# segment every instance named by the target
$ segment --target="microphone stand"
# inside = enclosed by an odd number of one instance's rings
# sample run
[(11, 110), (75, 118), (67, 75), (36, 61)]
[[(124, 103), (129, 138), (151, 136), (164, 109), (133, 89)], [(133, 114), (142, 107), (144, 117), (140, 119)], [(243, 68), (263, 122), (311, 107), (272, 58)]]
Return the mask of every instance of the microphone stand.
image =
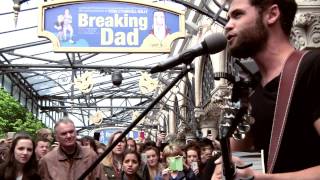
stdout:
[(91, 171), (103, 160), (105, 156), (109, 154), (116, 145), (133, 129), (148, 112), (162, 99), (171, 88), (189, 72), (193, 69), (193, 68), (188, 65), (187, 64), (185, 69), (184, 67), (183, 70), (179, 73), (177, 77), (175, 77), (173, 81), (165, 88), (163, 92), (160, 93), (158, 97), (156, 97), (144, 111), (128, 126), (126, 130), (124, 130), (122, 134), (102, 153), (92, 164), (78, 179), (79, 180), (84, 180), (86, 176), (88, 176)]
[[(235, 110), (236, 108), (229, 106), (225, 108), (220, 120), (219, 129), (219, 133), (218, 137), (220, 142), (223, 168), (223, 175), (225, 180), (233, 180), (236, 173), (236, 168), (246, 168), (251, 165), (239, 166), (236, 167), (232, 160), (232, 154), (230, 148), (230, 138), (237, 129), (237, 126), (243, 121), (243, 117), (248, 111), (248, 107), (249, 85), (245, 82), (239, 81), (235, 82), (232, 91), (232, 96), (231, 101), (236, 102), (240, 99), (240, 106), (239, 110)], [(250, 177), (246, 179), (253, 179)]]
[[(232, 157), (230, 147), (230, 142), (229, 138), (231, 137), (237, 126), (237, 122), (233, 122), (230, 126), (228, 122), (232, 122), (227, 118), (225, 117), (227, 121), (226, 124), (220, 124), (219, 131), (220, 131), (219, 136), (219, 140), (221, 148), (221, 152), (223, 165), (223, 174), (225, 178), (225, 180), (231, 180), (233, 179), (236, 172), (236, 168), (234, 163), (232, 161)], [(241, 108), (234, 119), (234, 121), (238, 121), (238, 124), (241, 120), (243, 115), (245, 114), (246, 110), (245, 108)]]

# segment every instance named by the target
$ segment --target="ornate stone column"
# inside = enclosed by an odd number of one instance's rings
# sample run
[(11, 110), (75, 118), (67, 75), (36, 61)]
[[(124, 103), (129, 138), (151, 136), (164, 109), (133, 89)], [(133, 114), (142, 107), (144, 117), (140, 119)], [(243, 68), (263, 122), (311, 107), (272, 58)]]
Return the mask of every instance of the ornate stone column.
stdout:
[[(214, 72), (224, 72), (225, 68), (225, 52), (220, 53), (215, 54), (208, 56), (204, 56), (198, 59), (195, 64), (195, 76), (196, 100), (195, 117), (197, 118), (201, 132), (203, 137), (206, 137), (208, 130), (211, 130), (212, 136), (215, 138), (217, 134), (217, 124), (220, 117), (220, 109), (212, 102), (211, 97), (215, 94), (220, 92), (221, 87), (225, 83), (223, 79), (219, 80), (214, 80)], [(214, 23), (212, 19), (203, 17), (198, 23), (200, 30), (197, 36), (198, 43), (200, 43), (206, 35), (214, 33), (223, 33), (223, 27)], [(213, 82), (214, 86), (211, 86)]]
[(320, 0), (297, 0), (298, 6), (298, 11), (295, 18), (293, 27), (291, 37), (292, 42), (297, 49), (306, 49), (319, 48), (320, 46)]

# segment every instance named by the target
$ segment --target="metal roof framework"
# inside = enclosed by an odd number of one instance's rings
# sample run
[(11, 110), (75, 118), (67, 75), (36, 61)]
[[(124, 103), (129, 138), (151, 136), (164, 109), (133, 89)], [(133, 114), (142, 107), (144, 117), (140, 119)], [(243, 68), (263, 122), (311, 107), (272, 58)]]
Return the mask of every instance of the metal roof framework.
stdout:
[[(149, 69), (160, 62), (164, 61), (169, 56), (177, 53), (187, 46), (192, 36), (192, 29), (187, 29), (189, 35), (184, 39), (179, 40), (174, 43), (170, 54), (156, 53), (56, 53), (52, 51), (52, 43), (46, 39), (37, 37), (37, 28), (38, 6), (44, 0), (31, 0), (21, 4), (21, 10), (18, 16), (18, 21), (16, 27), (14, 23), (13, 1), (0, 1), (0, 20), (3, 24), (0, 28), (0, 77), (1, 85), (26, 107), (48, 126), (52, 127), (57, 119), (67, 115), (72, 115), (74, 120), (77, 121), (76, 125), (80, 127), (94, 127), (89, 120), (92, 115), (99, 110), (103, 112), (103, 120), (102, 125), (126, 125), (132, 121), (132, 111), (142, 111), (154, 98), (158, 91), (146, 94), (141, 93), (139, 86), (139, 79), (142, 73), (148, 72)], [(227, 21), (218, 15), (225, 9), (218, 0), (206, 0), (180, 1), (174, 1), (186, 5), (186, 20), (195, 24), (203, 14), (211, 17), (219, 23), (222, 24)], [(84, 93), (75, 87), (74, 81), (86, 73), (91, 71), (94, 83), (92, 90), (88, 93)], [(165, 82), (170, 82), (176, 75), (180, 68), (176, 68), (165, 73), (157, 73), (150, 76), (155, 79), (160, 79)], [(121, 86), (114, 86), (111, 79), (114, 72), (121, 72), (123, 79)], [(208, 6), (213, 4), (218, 7), (215, 12)], [(197, 8), (201, 10), (196, 11), (190, 8)], [(154, 2), (157, 3), (165, 3), (166, 1)], [(153, 108), (157, 112), (158, 107)], [(162, 104), (167, 104), (163, 100)], [(173, 107), (167, 107), (173, 109)]]

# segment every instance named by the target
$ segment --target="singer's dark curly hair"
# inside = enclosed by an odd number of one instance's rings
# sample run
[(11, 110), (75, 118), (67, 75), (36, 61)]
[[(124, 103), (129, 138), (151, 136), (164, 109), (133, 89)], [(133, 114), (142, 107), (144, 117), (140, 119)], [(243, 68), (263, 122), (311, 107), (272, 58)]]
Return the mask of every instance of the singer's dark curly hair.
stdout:
[[(295, 0), (249, 0), (250, 4), (258, 9), (259, 13), (261, 14), (269, 7), (274, 4), (278, 5), (280, 12), (280, 21), (283, 32), (289, 37), (290, 36), (291, 30), (297, 9), (297, 2), (296, 4)], [(229, 3), (230, 3), (234, 0), (225, 0)]]

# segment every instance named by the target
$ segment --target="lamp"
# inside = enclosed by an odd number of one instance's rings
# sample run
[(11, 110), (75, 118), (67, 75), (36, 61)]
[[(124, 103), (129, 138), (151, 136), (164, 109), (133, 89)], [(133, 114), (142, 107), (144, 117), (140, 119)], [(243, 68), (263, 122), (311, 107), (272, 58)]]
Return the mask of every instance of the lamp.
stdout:
[(19, 6), (25, 2), (30, 1), (28, 0), (13, 0), (14, 6), (13, 4), (14, 16), (14, 20), (15, 26), (17, 26), (18, 16), (18, 15), (20, 11), (20, 7), (22, 6)]
[(17, 26), (18, 16), (18, 15), (20, 11), (20, 3), (21, 5), (20, 0), (13, 0), (14, 4), (13, 6), (14, 14), (14, 20), (15, 26)]
[(113, 85), (118, 86), (120, 86), (122, 82), (123, 78), (121, 72), (119, 71), (115, 71), (112, 73), (112, 77), (111, 77)]

